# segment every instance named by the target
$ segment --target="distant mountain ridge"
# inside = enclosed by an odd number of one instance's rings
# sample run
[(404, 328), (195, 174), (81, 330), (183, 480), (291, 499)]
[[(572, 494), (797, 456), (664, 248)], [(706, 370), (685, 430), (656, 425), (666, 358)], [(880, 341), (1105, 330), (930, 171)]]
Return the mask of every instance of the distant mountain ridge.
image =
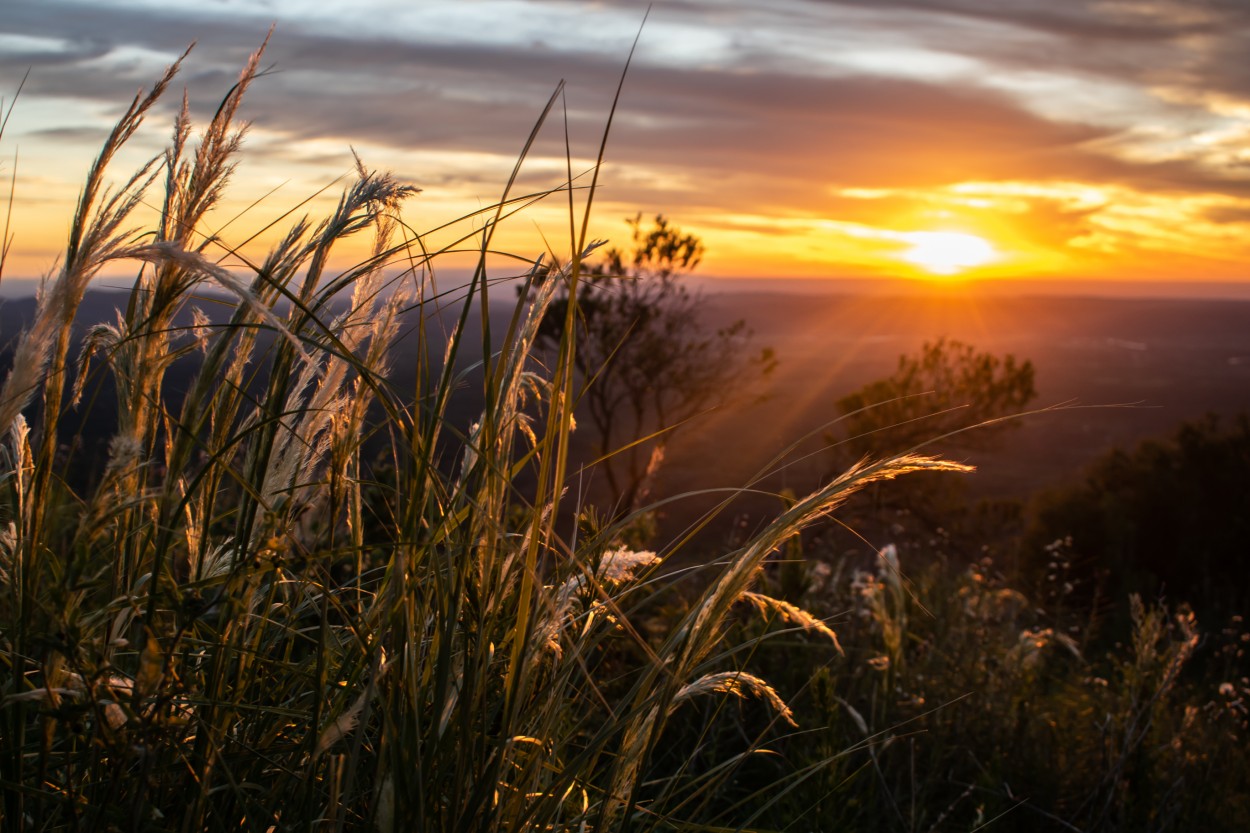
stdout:
[[(1250, 302), (1194, 299), (1120, 299), (1077, 297), (986, 297), (946, 294), (897, 296), (809, 295), (762, 291), (706, 294), (702, 310), (714, 326), (744, 317), (755, 333), (756, 344), (775, 348), (780, 361), (762, 403), (711, 413), (675, 434), (660, 483), (662, 493), (673, 494), (710, 486), (739, 486), (752, 478), (777, 451), (805, 433), (814, 435), (797, 453), (813, 455), (785, 470), (775, 485), (805, 488), (827, 471), (819, 437), (836, 415), (836, 399), (893, 371), (900, 354), (916, 352), (925, 341), (944, 336), (1035, 362), (1040, 405), (1123, 406), (1131, 407), (1085, 407), (1028, 417), (1002, 448), (975, 455), (981, 470), (971, 478), (976, 492), (1019, 496), (1075, 477), (1083, 465), (1113, 446), (1128, 447), (1144, 437), (1170, 432), (1179, 422), (1211, 412), (1229, 414), (1250, 408)], [(482, 407), (469, 368), (480, 359), (481, 316), (467, 317), (460, 363), (466, 373), (453, 419), (468, 424)], [(33, 298), (0, 300), (0, 367), (7, 367), (13, 343), (34, 312)], [(94, 322), (111, 321), (128, 300), (125, 292), (93, 291), (86, 294), (75, 326), (78, 333)], [(399, 338), (392, 360), (394, 384), (403, 385), (417, 359), (414, 338)], [(496, 340), (505, 332), (514, 297), (499, 292), (490, 317)], [(94, 440), (106, 437), (112, 423), (105, 408), (77, 425)], [(229, 299), (208, 295), (202, 307), (212, 318), (223, 321), (230, 311)], [(171, 367), (167, 388), (172, 394), (185, 387), (193, 364)], [(455, 308), (434, 317), (434, 327), (450, 331)], [(100, 387), (98, 406), (107, 406), (108, 384)], [(405, 327), (412, 328), (420, 311), (413, 310)]]

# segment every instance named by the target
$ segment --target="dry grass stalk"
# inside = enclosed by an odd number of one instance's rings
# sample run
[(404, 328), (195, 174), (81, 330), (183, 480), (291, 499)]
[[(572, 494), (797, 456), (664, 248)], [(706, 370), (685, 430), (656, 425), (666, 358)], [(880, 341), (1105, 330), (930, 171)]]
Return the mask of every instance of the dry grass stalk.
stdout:
[(774, 689), (759, 677), (742, 671), (730, 671), (706, 675), (682, 687), (673, 698), (674, 708), (683, 701), (710, 693), (727, 693), (743, 698), (750, 694), (764, 700), (780, 718), (793, 727), (798, 727), (791, 710)]
[(844, 652), (835, 632), (821, 620), (794, 604), (762, 594), (745, 590), (740, 597), (750, 604), (762, 614), (766, 616), (771, 614), (780, 616), (783, 621), (790, 622), (807, 630), (812, 630), (828, 638), (840, 653)]

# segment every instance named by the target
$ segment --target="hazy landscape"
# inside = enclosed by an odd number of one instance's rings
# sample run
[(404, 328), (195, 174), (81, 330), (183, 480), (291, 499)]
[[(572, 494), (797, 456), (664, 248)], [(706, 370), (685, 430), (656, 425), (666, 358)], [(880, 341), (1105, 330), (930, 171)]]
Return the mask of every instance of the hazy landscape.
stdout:
[[(917, 287), (903, 295), (825, 290), (818, 281), (814, 290), (778, 292), (704, 291), (701, 314), (714, 326), (745, 319), (757, 344), (773, 347), (780, 359), (774, 375), (751, 392), (753, 397), (702, 413), (686, 431), (676, 431), (662, 480), (666, 496), (709, 487), (732, 487), (752, 480), (780, 449), (808, 437), (775, 487), (807, 487), (829, 473), (826, 458), (797, 459), (819, 449), (838, 416), (835, 403), (842, 396), (893, 371), (900, 355), (916, 352), (925, 341), (952, 336), (988, 351), (1030, 360), (1038, 367), (1036, 410), (1047, 411), (1021, 418), (1008, 444), (963, 452), (980, 470), (968, 478), (973, 494), (1019, 497), (1075, 479), (1095, 457), (1115, 447), (1128, 448), (1146, 438), (1162, 436), (1186, 421), (1214, 413), (1229, 418), (1250, 408), (1250, 302), (1226, 299), (1133, 298), (936, 294)], [(76, 326), (108, 322), (125, 303), (125, 295), (96, 291), (86, 296)], [(34, 311), (33, 298), (10, 298), (0, 303), (0, 332), (13, 335), (28, 325)], [(396, 368), (412, 367), (418, 360), (412, 340), (401, 337), (394, 348)], [(467, 426), (477, 411), (471, 390), (456, 408)], [(450, 315), (410, 312), (409, 330), (421, 316), (450, 327)], [(512, 306), (502, 303), (492, 318), (503, 332)], [(221, 315), (223, 296), (197, 304), (208, 313)], [(102, 440), (108, 436), (102, 425), (85, 422), (81, 430)], [(481, 340), (472, 320), (465, 339), (471, 343)], [(0, 358), (7, 368), (9, 343)], [(403, 387), (402, 370), (393, 381)]]
[[(1004, 492), (1017, 498), (1077, 475), (1095, 456), (1115, 446), (1127, 447), (1209, 412), (1230, 416), (1250, 407), (1250, 303), (1224, 300), (1114, 299), (1095, 297), (990, 297), (913, 294), (899, 297), (759, 294), (709, 296), (708, 313), (726, 320), (745, 318), (759, 343), (774, 346), (781, 360), (764, 393), (767, 401), (729, 413), (707, 415), (707, 425), (674, 443), (673, 467), (680, 468), (689, 453), (692, 469), (706, 473), (723, 468), (723, 483), (744, 482), (777, 452), (776, 437), (791, 441), (823, 427), (837, 416), (834, 404), (840, 396), (892, 372), (900, 355), (915, 353), (924, 342), (950, 336), (994, 353), (1032, 360), (1037, 368), (1038, 408), (1058, 407), (1056, 412), (1026, 417), (1004, 446), (977, 454), (978, 473), (970, 478), (978, 493)], [(733, 456), (716, 453), (732, 442)]]

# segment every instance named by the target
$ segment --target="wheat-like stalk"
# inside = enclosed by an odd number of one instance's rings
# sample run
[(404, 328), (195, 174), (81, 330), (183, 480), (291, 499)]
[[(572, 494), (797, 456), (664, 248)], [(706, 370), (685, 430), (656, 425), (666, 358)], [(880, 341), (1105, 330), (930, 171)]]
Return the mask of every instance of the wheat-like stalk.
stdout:
[(705, 675), (679, 689), (673, 699), (672, 710), (683, 701), (711, 693), (727, 693), (742, 698), (749, 694), (764, 700), (777, 714), (785, 722), (797, 728), (793, 713), (776, 691), (762, 679), (746, 672), (730, 671)]
[(777, 615), (784, 621), (790, 622), (807, 630), (811, 630), (828, 638), (840, 653), (844, 652), (836, 634), (825, 622), (792, 603), (763, 594), (751, 591), (744, 591), (740, 598), (765, 615)]

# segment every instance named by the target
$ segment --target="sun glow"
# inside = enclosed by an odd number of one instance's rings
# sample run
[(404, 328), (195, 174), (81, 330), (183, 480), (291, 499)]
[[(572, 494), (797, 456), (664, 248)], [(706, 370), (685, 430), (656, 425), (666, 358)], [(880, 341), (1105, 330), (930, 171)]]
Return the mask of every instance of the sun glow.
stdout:
[(935, 275), (951, 275), (994, 261), (999, 255), (990, 243), (982, 238), (971, 234), (955, 232), (914, 232), (904, 236), (911, 245), (900, 257)]

